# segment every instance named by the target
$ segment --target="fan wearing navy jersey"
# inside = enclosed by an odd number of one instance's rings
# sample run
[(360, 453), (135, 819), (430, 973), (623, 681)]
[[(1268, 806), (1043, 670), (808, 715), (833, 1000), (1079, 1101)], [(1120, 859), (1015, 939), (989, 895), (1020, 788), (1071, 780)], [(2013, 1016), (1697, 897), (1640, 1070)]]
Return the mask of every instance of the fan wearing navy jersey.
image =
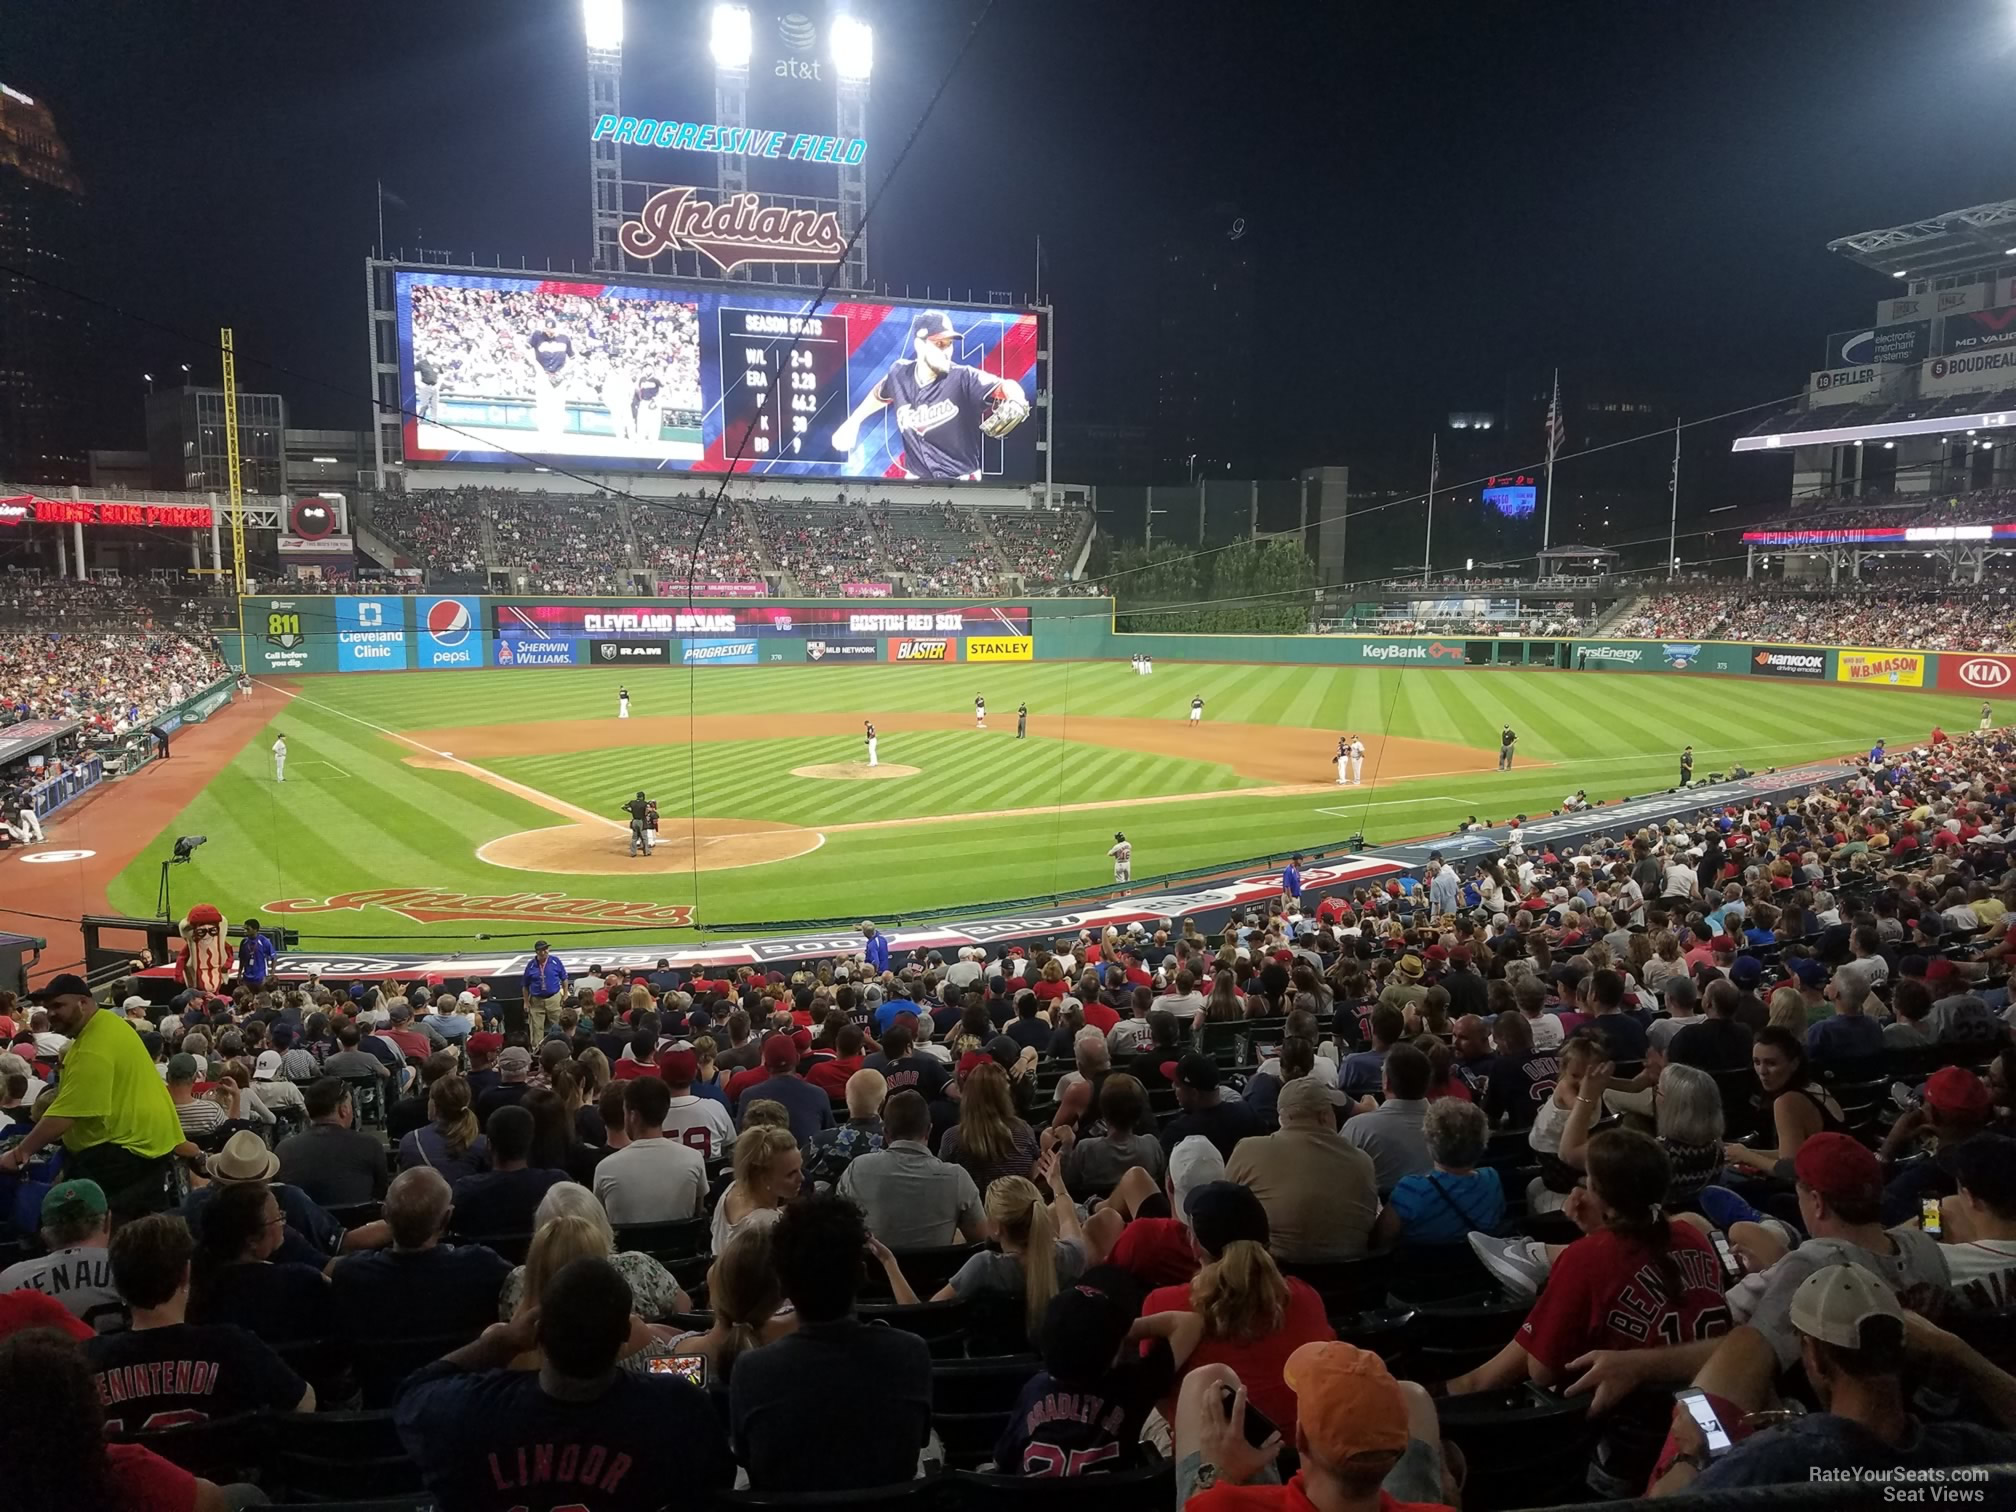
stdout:
[(208, 1420), (259, 1409), (311, 1412), (315, 1407), (315, 1392), (266, 1344), (250, 1332), (232, 1325), (194, 1326), (186, 1322), (193, 1243), (186, 1223), (177, 1215), (157, 1214), (125, 1224), (111, 1240), (110, 1255), (114, 1282), (132, 1317), (129, 1330), (91, 1338), (85, 1347), (109, 1431), (122, 1434)]
[(528, 343), (528, 353), (532, 370), (533, 402), (535, 427), (540, 433), (561, 434), (566, 430), (567, 409), (564, 388), (568, 375), (568, 365), (576, 353), (571, 337), (543, 328), (531, 336)]
[(1161, 1396), (1174, 1389), (1177, 1374), (1202, 1337), (1203, 1319), (1195, 1312), (1167, 1312), (1137, 1319), (1139, 1297), (1121, 1299), (1101, 1285), (1081, 1281), (1056, 1295), (1046, 1312), (1042, 1333), (1044, 1368), (1026, 1385), (993, 1454), (999, 1472), (1034, 1477), (1076, 1476), (1132, 1468), (1143, 1423)]
[(895, 405), (895, 424), (904, 444), (902, 466), (906, 478), (927, 480), (980, 479), (983, 462), (983, 437), (1004, 437), (1029, 416), (1030, 406), (1019, 383), (953, 360), (957, 333), (947, 312), (927, 309), (916, 316), (911, 333), (912, 355), (894, 366), (832, 434), (834, 450), (851, 454), (863, 423), (881, 408)]
[[(536, 1310), (526, 1310), (407, 1379), (394, 1410), (395, 1427), (439, 1506), (463, 1512), (562, 1512), (652, 1512), (669, 1501), (701, 1503), (733, 1482), (734, 1466), (720, 1418), (701, 1390), (680, 1377), (619, 1369), (618, 1359), (632, 1328), (630, 1286), (605, 1258), (585, 1257), (568, 1263), (545, 1285)], [(545, 1363), (537, 1372), (508, 1369), (514, 1356), (542, 1349)]]

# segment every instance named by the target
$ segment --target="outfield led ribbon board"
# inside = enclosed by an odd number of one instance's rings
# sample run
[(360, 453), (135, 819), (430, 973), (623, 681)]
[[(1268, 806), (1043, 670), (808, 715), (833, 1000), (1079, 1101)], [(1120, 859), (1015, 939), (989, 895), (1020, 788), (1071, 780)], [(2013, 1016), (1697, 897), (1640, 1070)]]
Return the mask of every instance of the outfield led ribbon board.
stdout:
[(1035, 477), (1038, 318), (1032, 312), (833, 299), (818, 303), (763, 290), (400, 270), (395, 283), (405, 458), (412, 463), (523, 464), (523, 460), (706, 474), (736, 471), (787, 477), (1027, 481)]
[[(795, 607), (722, 604), (690, 607), (628, 607), (558, 602), (493, 603), (491, 609), (497, 665), (627, 664), (642, 661), (675, 660), (684, 665), (750, 665), (769, 659), (760, 643), (779, 638), (833, 637), (813, 644), (843, 646), (893, 637), (887, 660), (955, 660), (962, 636), (986, 637), (994, 645), (1010, 647), (1018, 640), (1034, 653), (1027, 606), (859, 609), (838, 606)], [(899, 654), (895, 647), (913, 638), (952, 649)], [(867, 653), (846, 648), (807, 656), (815, 660), (861, 657)], [(603, 651), (627, 642), (653, 646), (657, 650)]]

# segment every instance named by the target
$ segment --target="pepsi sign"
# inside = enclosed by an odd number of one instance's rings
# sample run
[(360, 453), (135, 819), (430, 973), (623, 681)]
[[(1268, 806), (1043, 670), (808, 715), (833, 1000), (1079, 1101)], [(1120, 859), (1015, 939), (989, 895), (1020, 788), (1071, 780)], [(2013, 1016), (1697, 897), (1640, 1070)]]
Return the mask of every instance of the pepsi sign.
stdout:
[(416, 603), (417, 651), (416, 666), (420, 668), (475, 668), (485, 665), (479, 603), (475, 597), (420, 598)]

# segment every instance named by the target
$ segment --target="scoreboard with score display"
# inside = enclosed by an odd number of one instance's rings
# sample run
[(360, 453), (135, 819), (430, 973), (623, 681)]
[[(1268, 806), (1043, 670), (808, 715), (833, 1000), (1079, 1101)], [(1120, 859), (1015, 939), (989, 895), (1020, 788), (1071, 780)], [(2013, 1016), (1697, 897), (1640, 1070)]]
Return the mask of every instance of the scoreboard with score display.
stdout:
[(1529, 517), (1535, 512), (1537, 500), (1537, 482), (1529, 475), (1509, 475), (1501, 477), (1495, 476), (1488, 479), (1482, 493), (1482, 499), (1504, 517), (1515, 519)]

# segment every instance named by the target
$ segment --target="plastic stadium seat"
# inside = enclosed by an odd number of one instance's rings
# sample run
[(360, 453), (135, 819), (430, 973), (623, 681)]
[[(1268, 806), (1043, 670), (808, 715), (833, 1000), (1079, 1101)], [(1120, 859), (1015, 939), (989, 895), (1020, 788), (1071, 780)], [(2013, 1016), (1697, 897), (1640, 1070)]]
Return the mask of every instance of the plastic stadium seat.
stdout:
[[(896, 1252), (895, 1257), (902, 1274), (920, 1299), (927, 1300), (948, 1283), (953, 1275), (975, 1254), (988, 1246), (976, 1243), (945, 1246)], [(887, 1278), (881, 1267), (870, 1265), (863, 1287), (864, 1297), (888, 1296)]]
[(1758, 1130), (1758, 1104), (1761, 1099), (1761, 1088), (1753, 1070), (1749, 1066), (1710, 1073), (1720, 1095), (1723, 1112), (1725, 1140), (1741, 1142)]
[(248, 1480), (256, 1474), (264, 1453), (265, 1414), (254, 1411), (148, 1431), (138, 1431), (120, 1435), (119, 1441), (142, 1446), (197, 1476), (221, 1484)]
[(1168, 1512), (1175, 1500), (1174, 1465), (1169, 1460), (1130, 1470), (1059, 1477), (1028, 1477), (990, 1474), (964, 1470), (953, 1473), (960, 1507), (980, 1512), (1069, 1512), (1073, 1509), (1092, 1509), (1096, 1512)]
[(461, 1245), (481, 1245), (491, 1249), (513, 1265), (524, 1265), (534, 1235), (529, 1232), (521, 1234), (500, 1235), (450, 1234), (448, 1242)]
[(663, 1263), (686, 1259), (706, 1253), (710, 1237), (710, 1220), (704, 1216), (687, 1220), (618, 1226), (614, 1229), (617, 1250), (643, 1252)]
[(1537, 1501), (1575, 1498), (1584, 1486), (1593, 1432), (1586, 1421), (1588, 1397), (1557, 1398), (1528, 1383), (1508, 1390), (1445, 1398), (1436, 1402), (1442, 1435), (1460, 1448), (1471, 1470), (1464, 1499), (1467, 1512), (1494, 1512), (1498, 1508), (1526, 1507)]
[(379, 1220), (382, 1216), (382, 1204), (376, 1201), (362, 1203), (326, 1206), (325, 1211), (339, 1222), (345, 1230), (351, 1230)]
[(1329, 1262), (1279, 1262), (1282, 1274), (1302, 1280), (1321, 1296), (1331, 1313), (1349, 1313), (1380, 1306), (1384, 1303), (1393, 1271), (1393, 1256), (1375, 1253), (1356, 1260)]
[(972, 1308), (965, 1299), (953, 1299), (942, 1302), (921, 1302), (917, 1304), (865, 1304), (857, 1307), (857, 1316), (862, 1322), (879, 1324), (912, 1334), (926, 1341), (934, 1358), (962, 1359), (972, 1324)]
[[(1447, 1380), (1483, 1365), (1514, 1337), (1532, 1305), (1527, 1301), (1511, 1298), (1495, 1287), (1490, 1293), (1443, 1300), (1406, 1303), (1414, 1308), (1405, 1367), (1400, 1373), (1406, 1378), (1427, 1382)], [(1403, 1305), (1402, 1297), (1392, 1297), (1394, 1305)]]
[(988, 1461), (1024, 1387), (1043, 1366), (1036, 1355), (1018, 1355), (993, 1359), (934, 1362), (932, 1380), (932, 1420), (947, 1453), (948, 1463), (961, 1468), (972, 1468)]
[(461, 1331), (442, 1335), (357, 1340), (352, 1342), (353, 1360), (364, 1407), (368, 1409), (390, 1408), (407, 1376), (473, 1341), (477, 1333)]
[(1351, 1314), (1331, 1314), (1329, 1319), (1338, 1339), (1376, 1354), (1391, 1368), (1404, 1357), (1411, 1341), (1411, 1330), (1415, 1314), (1414, 1309), (1407, 1307), (1378, 1307)]
[(274, 1414), (267, 1427), (268, 1459), (272, 1478), (296, 1500), (319, 1500), (334, 1496), (361, 1499), (419, 1494), (424, 1489), (419, 1466), (407, 1454), (388, 1411)]
[(928, 1476), (897, 1485), (831, 1492), (781, 1493), (748, 1490), (714, 1492), (708, 1505), (718, 1508), (823, 1508), (846, 1507), (875, 1508), (921, 1508), (945, 1505), (946, 1477)]

